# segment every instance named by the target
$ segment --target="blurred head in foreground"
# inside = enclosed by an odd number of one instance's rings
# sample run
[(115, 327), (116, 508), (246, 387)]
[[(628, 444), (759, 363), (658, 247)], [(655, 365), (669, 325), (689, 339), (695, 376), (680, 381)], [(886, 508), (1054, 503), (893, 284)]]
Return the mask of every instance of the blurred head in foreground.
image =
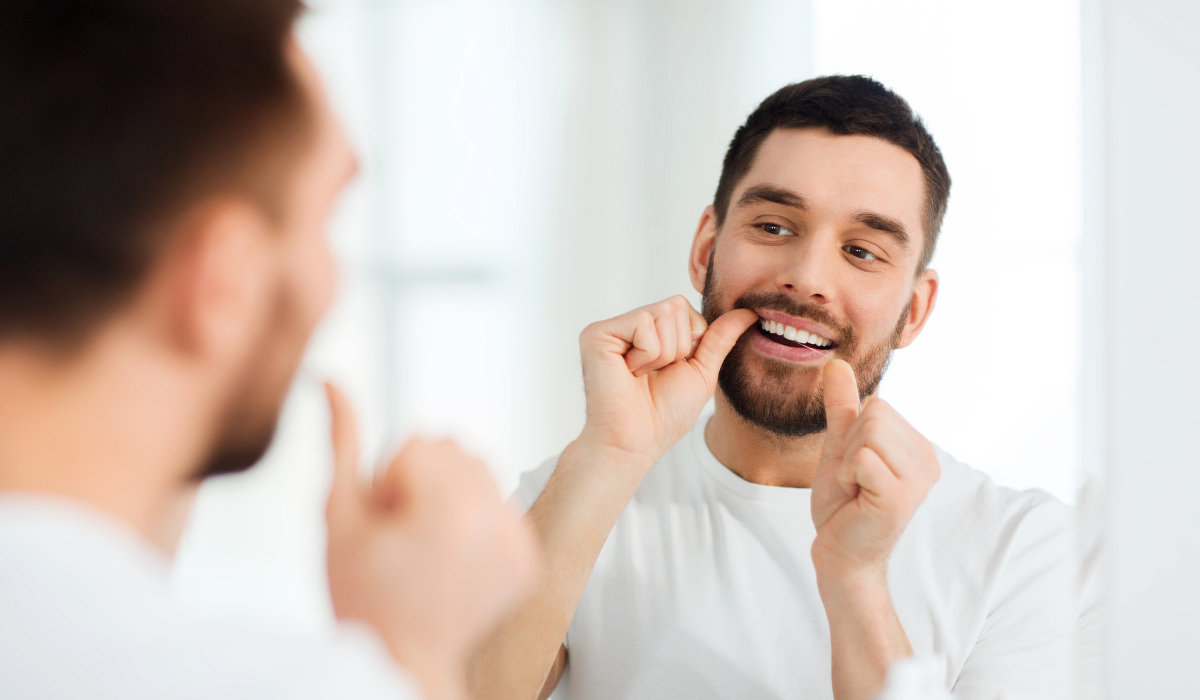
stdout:
[[(75, 391), (81, 406), (109, 391), (112, 410), (144, 411), (144, 439), (150, 444), (164, 431), (187, 449), (179, 464), (163, 464), (180, 481), (244, 469), (259, 459), (271, 440), (284, 397), (312, 330), (331, 302), (335, 272), (324, 226), (337, 195), (356, 167), (351, 151), (329, 112), (315, 73), (294, 42), (292, 28), (301, 7), (297, 0), (55, 0), (13, 0), (0, 5), (0, 187), (0, 385), (15, 389), (52, 376), (40, 386)], [(111, 434), (78, 439), (123, 439)]]
[(904, 99), (869, 77), (834, 75), (786, 86), (764, 100), (735, 134), (727, 152), (714, 201), (701, 218), (689, 262), (693, 284), (703, 295), (703, 311), (710, 322), (731, 308), (750, 308), (762, 321), (745, 333), (725, 360), (719, 375), (720, 396), (744, 420), (780, 438), (802, 437), (826, 430), (820, 380), (824, 364), (836, 356), (853, 366), (863, 398), (875, 392), (893, 350), (911, 344), (923, 327), (936, 301), (938, 277), (929, 267), (947, 205), (951, 180), (938, 146)]

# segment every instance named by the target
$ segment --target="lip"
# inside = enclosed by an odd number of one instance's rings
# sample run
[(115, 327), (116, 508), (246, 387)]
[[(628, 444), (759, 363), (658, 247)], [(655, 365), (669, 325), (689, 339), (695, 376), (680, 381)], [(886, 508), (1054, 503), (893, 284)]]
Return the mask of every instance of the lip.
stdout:
[(752, 334), (752, 345), (757, 351), (769, 356), (786, 361), (796, 363), (814, 363), (826, 361), (832, 354), (833, 348), (826, 350), (819, 350), (807, 347), (793, 347), (784, 345), (767, 338), (759, 325), (755, 324), (750, 330)]
[(772, 310), (755, 310), (761, 319), (773, 321), (805, 331), (811, 334), (814, 333), (819, 336), (835, 342), (836, 334), (829, 328), (821, 324), (805, 319), (793, 317), (784, 313)]

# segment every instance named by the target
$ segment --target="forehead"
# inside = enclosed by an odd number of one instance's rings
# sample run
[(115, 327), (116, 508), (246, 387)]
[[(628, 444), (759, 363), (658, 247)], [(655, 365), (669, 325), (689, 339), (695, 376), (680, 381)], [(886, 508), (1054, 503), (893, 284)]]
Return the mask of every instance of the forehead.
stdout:
[(900, 147), (876, 137), (856, 135), (835, 135), (824, 129), (775, 129), (761, 144), (752, 166), (735, 189), (731, 200), (734, 205), (749, 186), (768, 184), (790, 190), (802, 196), (814, 214), (848, 218), (861, 211), (873, 211), (900, 220), (911, 233), (922, 232), (925, 189), (923, 174), (916, 158)]

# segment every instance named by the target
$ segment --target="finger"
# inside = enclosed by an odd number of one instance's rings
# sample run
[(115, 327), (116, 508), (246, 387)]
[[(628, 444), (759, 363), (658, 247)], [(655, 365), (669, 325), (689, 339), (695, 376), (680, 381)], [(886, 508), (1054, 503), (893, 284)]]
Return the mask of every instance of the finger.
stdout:
[(675, 361), (679, 341), (675, 318), (676, 309), (674, 297), (657, 303), (644, 309), (652, 315), (654, 323), (654, 331), (657, 337), (658, 356), (641, 362), (637, 368), (630, 368), (636, 376), (641, 376), (649, 372), (658, 370)]
[(839, 359), (834, 359), (825, 364), (823, 375), (823, 397), (827, 423), (827, 438), (841, 439), (855, 422), (860, 412), (859, 393), (853, 370), (846, 362)]
[(889, 500), (891, 494), (896, 491), (900, 483), (898, 479), (879, 455), (868, 448), (861, 448), (852, 453), (848, 459), (844, 460), (839, 471), (838, 479), (844, 488), (848, 482), (854, 484), (859, 492), (876, 505)]
[(677, 343), (674, 361), (684, 360), (692, 354), (695, 347), (698, 343), (694, 342), (689, 314), (691, 307), (687, 301), (681, 297), (677, 297), (674, 314), (676, 327)]
[(690, 303), (686, 306), (689, 321), (691, 336), (691, 344), (687, 359), (691, 359), (694, 355), (698, 347), (708, 328), (708, 324), (702, 315), (692, 307)]
[(642, 373), (659, 370), (675, 361), (679, 343), (678, 329), (673, 307), (668, 312), (657, 316), (655, 326), (659, 341), (660, 352), (659, 357), (642, 367)]
[(468, 454), (452, 439), (430, 440), (417, 437), (409, 441), (397, 456), (378, 484), (378, 490), (392, 500), (394, 505), (404, 506), (405, 502), (420, 497), (427, 499), (449, 499), (456, 502), (487, 503), (502, 504), (498, 486), (486, 464)]
[(358, 480), (358, 438), (355, 418), (349, 402), (343, 394), (330, 382), (324, 382), (325, 389), (330, 410), (331, 437), (334, 468), (327, 509), (330, 515), (345, 508), (360, 506), (361, 490)]
[(757, 314), (747, 309), (735, 309), (724, 314), (713, 322), (705, 332), (690, 363), (700, 371), (710, 392), (715, 391), (717, 374), (726, 357), (742, 335), (758, 320)]
[[(644, 367), (658, 359), (662, 352), (654, 317), (649, 311), (641, 310), (632, 314), (636, 319), (634, 324), (629, 327), (627, 338), (623, 332), (616, 337), (625, 337), (630, 346), (624, 357), (627, 368), (635, 374)], [(614, 331), (620, 332), (614, 327)]]
[(931, 443), (905, 420), (897, 411), (881, 399), (871, 398), (865, 403), (860, 418), (851, 430), (846, 442), (847, 450), (863, 447), (870, 449), (880, 456), (896, 476), (907, 483), (929, 486), (936, 482), (941, 473), (936, 452)]
[(846, 432), (843, 437), (843, 448), (847, 454), (859, 449), (866, 448), (875, 451), (898, 477), (904, 478), (904, 466), (909, 460), (910, 453), (907, 436), (904, 435), (901, 424), (908, 425), (888, 406), (883, 406), (875, 399), (869, 399), (863, 405), (858, 419)]

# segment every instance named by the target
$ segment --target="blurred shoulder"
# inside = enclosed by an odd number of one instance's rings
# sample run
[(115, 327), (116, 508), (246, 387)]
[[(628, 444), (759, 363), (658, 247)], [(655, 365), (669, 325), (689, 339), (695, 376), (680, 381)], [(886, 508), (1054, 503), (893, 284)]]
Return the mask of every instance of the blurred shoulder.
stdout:
[(972, 523), (979, 529), (997, 535), (1014, 535), (1016, 530), (1033, 529), (1068, 533), (1071, 522), (1071, 509), (1056, 497), (1040, 489), (1016, 489), (997, 485), (990, 476), (967, 465), (937, 446), (937, 452), (941, 468), (941, 478), (931, 491), (923, 508), (926, 516), (941, 522)]

